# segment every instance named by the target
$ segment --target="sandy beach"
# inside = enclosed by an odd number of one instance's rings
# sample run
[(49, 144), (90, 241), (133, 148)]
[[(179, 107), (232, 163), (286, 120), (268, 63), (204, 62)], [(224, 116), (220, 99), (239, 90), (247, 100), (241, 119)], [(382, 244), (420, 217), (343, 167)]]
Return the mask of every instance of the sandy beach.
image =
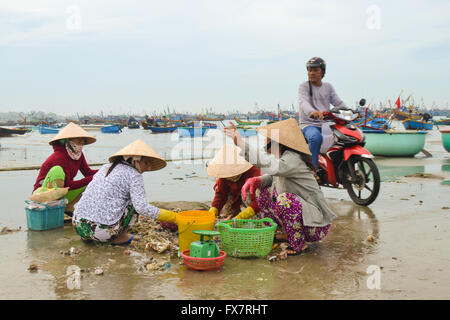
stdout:
[[(321, 188), (337, 216), (327, 237), (319, 243), (310, 244), (310, 252), (280, 261), (271, 262), (267, 259), (240, 259), (227, 257), (222, 268), (216, 271), (198, 272), (187, 269), (173, 253), (141, 252), (130, 247), (83, 244), (69, 224), (59, 229), (41, 232), (27, 230), (24, 201), (29, 196), (38, 170), (1, 171), (0, 196), (3, 210), (0, 215), (2, 258), (0, 262), (0, 299), (450, 299), (450, 276), (446, 269), (450, 262), (450, 237), (450, 210), (449, 187), (442, 182), (450, 179), (450, 157), (441, 145), (439, 132), (435, 130), (428, 135), (425, 148), (434, 157), (425, 157), (422, 153), (413, 158), (375, 158), (382, 177), (381, 191), (376, 201), (367, 208), (354, 205), (345, 190)], [(163, 171), (144, 174), (148, 201), (167, 208), (196, 209), (208, 208), (213, 196), (214, 180), (206, 175), (205, 160), (191, 163), (170, 162)], [(47, 143), (49, 138), (34, 132), (22, 137), (2, 138), (0, 154), (2, 168), (38, 165), (52, 152)], [(125, 132), (111, 140), (110, 136), (98, 134), (98, 143), (86, 148), (86, 157), (90, 163), (104, 163), (109, 155), (117, 149), (118, 144), (123, 145), (140, 136), (166, 157), (181, 142), (139, 130)], [(69, 289), (67, 269), (72, 265), (81, 269), (81, 284), (79, 289)], [(217, 149), (221, 145), (213, 141), (206, 148), (200, 144), (200, 149), (191, 148), (190, 156), (200, 156)], [(160, 262), (166, 267), (156, 270), (142, 270), (142, 264), (149, 259)], [(379, 288), (374, 288), (372, 280), (373, 270), (379, 270)], [(212, 130), (204, 139), (220, 133)], [(102, 276), (95, 273), (96, 268), (101, 268)], [(30, 266), (35, 266), (36, 270), (29, 270)]]

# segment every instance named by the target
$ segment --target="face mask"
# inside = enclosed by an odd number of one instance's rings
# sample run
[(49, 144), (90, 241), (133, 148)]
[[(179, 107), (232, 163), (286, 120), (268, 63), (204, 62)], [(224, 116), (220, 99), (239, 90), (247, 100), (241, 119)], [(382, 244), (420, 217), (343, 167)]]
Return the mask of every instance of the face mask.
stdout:
[(66, 150), (70, 158), (74, 160), (79, 160), (82, 154), (82, 152), (83, 144), (78, 144), (69, 141), (65, 144)]

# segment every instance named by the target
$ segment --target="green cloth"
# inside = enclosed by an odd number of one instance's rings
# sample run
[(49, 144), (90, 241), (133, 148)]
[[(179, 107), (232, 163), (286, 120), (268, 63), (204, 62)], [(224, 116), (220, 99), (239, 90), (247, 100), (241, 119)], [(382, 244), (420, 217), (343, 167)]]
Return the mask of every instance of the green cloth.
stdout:
[[(43, 188), (53, 188), (57, 187), (55, 183), (53, 182), (56, 180), (65, 180), (65, 173), (62, 167), (60, 166), (53, 166), (48, 172), (46, 176), (42, 185)], [(80, 194), (85, 190), (87, 186), (85, 186), (78, 189), (70, 190), (69, 190), (65, 197), (68, 201), (70, 203)]]

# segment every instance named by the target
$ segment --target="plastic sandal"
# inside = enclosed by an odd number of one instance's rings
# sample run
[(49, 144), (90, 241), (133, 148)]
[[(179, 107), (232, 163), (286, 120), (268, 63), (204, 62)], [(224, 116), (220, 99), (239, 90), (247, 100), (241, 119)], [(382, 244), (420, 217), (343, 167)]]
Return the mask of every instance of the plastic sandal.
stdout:
[(112, 245), (121, 245), (130, 244), (134, 238), (135, 236), (136, 235), (132, 235), (126, 242), (114, 244), (113, 242)]

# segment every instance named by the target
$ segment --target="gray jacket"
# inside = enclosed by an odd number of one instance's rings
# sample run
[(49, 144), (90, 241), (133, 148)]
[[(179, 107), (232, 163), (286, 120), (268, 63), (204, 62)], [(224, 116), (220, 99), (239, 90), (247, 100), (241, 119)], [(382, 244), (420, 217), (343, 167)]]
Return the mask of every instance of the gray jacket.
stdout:
[(337, 217), (329, 206), (313, 174), (302, 159), (299, 154), (288, 150), (278, 159), (271, 155), (261, 151), (247, 142), (245, 142), (245, 146), (241, 151), (240, 155), (244, 157), (246, 160), (260, 168), (264, 174), (262, 177), (262, 188), (268, 187), (272, 185), (276, 187), (278, 194), (287, 193), (295, 194), (301, 198), (303, 213), (303, 222), (305, 226), (318, 227), (329, 225)]
[(309, 89), (309, 82), (305, 80), (299, 87), (299, 122), (302, 129), (310, 125), (320, 127), (326, 121), (322, 120), (315, 120), (310, 118), (311, 113), (315, 111), (319, 111), (321, 112), (330, 110), (330, 104), (336, 107), (346, 107), (345, 103), (338, 97), (331, 83), (323, 82), (319, 88), (311, 84), (312, 96), (310, 96)]

